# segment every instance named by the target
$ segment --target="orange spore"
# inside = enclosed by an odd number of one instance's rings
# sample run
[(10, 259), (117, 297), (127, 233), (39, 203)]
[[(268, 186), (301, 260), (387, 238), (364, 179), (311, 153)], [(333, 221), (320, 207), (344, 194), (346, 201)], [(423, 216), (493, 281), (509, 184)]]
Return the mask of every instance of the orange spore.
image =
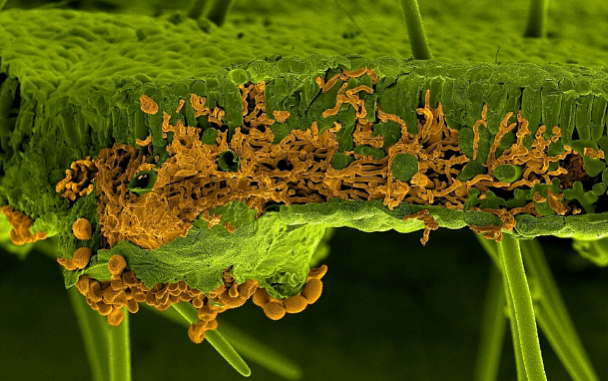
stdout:
[(82, 240), (90, 240), (92, 237), (92, 227), (89, 221), (85, 218), (78, 218), (73, 225), (72, 228), (73, 233), (77, 239)]
[(8, 205), (4, 205), (0, 210), (4, 214), (12, 228), (9, 234), (13, 244), (18, 245), (23, 245), (27, 243), (33, 243), (46, 238), (48, 234), (40, 231), (33, 235), (30, 230), (34, 223), (32, 218)]
[(141, 110), (145, 113), (154, 115), (154, 114), (158, 113), (159, 109), (158, 105), (152, 98), (147, 95), (143, 95), (139, 97), (140, 106)]

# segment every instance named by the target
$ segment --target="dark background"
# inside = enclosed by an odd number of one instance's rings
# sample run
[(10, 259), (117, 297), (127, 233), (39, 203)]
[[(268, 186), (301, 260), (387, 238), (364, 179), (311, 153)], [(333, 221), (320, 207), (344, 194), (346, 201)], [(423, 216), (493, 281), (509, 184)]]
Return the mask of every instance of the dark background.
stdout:
[[(245, 307), (224, 313), (219, 320), (229, 322), (292, 358), (305, 369), (305, 380), (471, 380), (479, 335), (481, 313), (490, 263), (471, 232), (443, 230), (433, 232), (426, 248), (419, 244), (421, 232), (403, 235), (392, 232), (368, 234), (339, 228), (330, 243), (332, 252), (325, 261), (330, 269), (324, 280), (325, 292), (318, 302), (299, 315), (289, 315), (277, 322), (267, 319), (261, 310), (250, 302)], [(86, 380), (90, 378), (79, 330), (66, 293), (58, 264), (34, 251), (24, 262), (12, 255), (0, 252), (0, 380), (20, 381), (39, 380)], [(234, 380), (243, 379), (206, 343), (198, 345), (190, 343), (185, 329), (147, 310), (142, 310), (131, 318), (133, 380)], [(608, 270), (594, 267), (571, 250), (571, 240), (543, 237), (542, 243), (558, 284), (578, 330), (601, 379), (608, 379), (608, 306)], [(541, 343), (549, 381), (570, 379), (542, 334)], [(500, 371), (500, 380), (516, 380), (510, 333), (508, 331)], [(270, 381), (281, 379), (250, 362), (253, 374), (249, 379)]]

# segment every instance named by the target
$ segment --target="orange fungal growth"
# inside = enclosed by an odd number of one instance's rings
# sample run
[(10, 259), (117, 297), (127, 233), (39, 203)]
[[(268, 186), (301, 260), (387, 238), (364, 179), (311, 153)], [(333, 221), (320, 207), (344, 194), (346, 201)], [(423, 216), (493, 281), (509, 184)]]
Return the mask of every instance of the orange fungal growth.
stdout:
[(151, 135), (149, 135), (145, 138), (147, 139), (142, 140), (138, 138), (136, 138), (136, 145), (138, 145), (144, 147), (149, 145), (150, 143), (151, 145)]
[[(466, 180), (458, 179), (470, 159), (459, 146), (460, 131), (447, 126), (441, 103), (431, 108), (430, 91), (425, 91), (424, 106), (416, 109), (417, 119), (412, 127), (399, 116), (383, 111), (378, 103), (366, 104), (376, 87), (363, 85), (347, 89), (351, 79), (364, 76), (375, 85), (379, 78), (373, 69), (362, 68), (334, 74), (326, 80), (320, 76), (314, 80), (322, 93), (338, 93), (321, 115), (326, 118), (336, 115), (345, 107), (353, 107), (355, 116), (352, 151), (343, 152), (336, 136), (343, 126), (337, 122), (320, 132), (322, 123), (312, 122), (308, 129), (292, 129), (278, 143), (270, 126), (286, 122), (290, 116), (289, 111), (273, 110), (271, 119), (265, 104), (265, 82), (239, 85), (243, 124), (233, 129), (224, 124), (225, 111), (219, 107), (210, 108), (206, 98), (192, 93), (189, 100), (196, 117), (207, 115), (210, 127), (218, 134), (215, 142), (202, 143), (202, 129), (185, 125), (180, 119), (172, 125), (170, 112), (180, 113), (187, 100), (180, 99), (177, 107), (162, 111), (162, 136), (174, 135), (166, 147), (168, 157), (161, 165), (153, 164), (151, 135), (135, 143), (145, 149), (120, 144), (102, 150), (93, 163), (89, 157), (73, 163), (55, 189), (71, 202), (92, 192), (95, 179), (101, 247), (108, 250), (123, 239), (145, 249), (154, 249), (188, 234), (195, 220), (205, 220), (209, 229), (221, 223), (222, 215), (210, 215), (210, 211), (234, 201), (243, 201), (261, 217), (268, 203), (286, 205), (327, 202), (333, 198), (364, 201), (381, 200), (391, 210), (404, 203), (463, 210), (471, 189), (479, 189), (479, 200), (488, 199), (493, 190), (511, 191), (519, 187), (550, 183), (557, 178), (564, 187), (589, 179), (585, 170), (583, 156), (604, 159), (604, 151), (586, 148), (582, 156), (565, 145), (563, 153), (549, 157), (549, 147), (561, 137), (561, 128), (543, 125), (533, 134), (521, 111), (516, 114), (516, 122), (510, 123), (514, 113), (505, 113), (487, 153), (484, 172)], [(188, 335), (195, 344), (204, 341), (206, 331), (217, 329), (217, 315), (245, 304), (249, 298), (272, 320), (282, 319), (287, 313), (300, 313), (320, 298), (327, 266), (311, 269), (300, 294), (284, 299), (274, 298), (253, 279), (238, 284), (227, 268), (222, 275), (222, 285), (207, 293), (191, 288), (183, 280), (173, 283), (158, 283), (149, 288), (128, 268), (125, 258), (116, 254), (108, 263), (112, 278), (101, 283), (83, 274), (75, 285), (91, 307), (106, 317), (110, 325), (120, 325), (126, 310), (135, 314), (142, 302), (162, 311), (179, 302), (190, 303), (197, 311), (199, 321), (189, 326)], [(536, 214), (536, 203), (546, 203), (559, 215), (582, 213), (581, 209), (565, 201), (562, 193), (547, 190), (546, 197), (537, 192), (526, 206), (509, 209), (482, 209), (499, 217), (503, 225), (469, 226), (473, 231), (500, 242), (504, 231), (515, 229), (515, 215), (522, 213)], [(29, 229), (33, 221), (3, 206), (18, 242), (33, 240)], [(152, 191), (140, 195), (128, 190), (127, 185), (143, 171), (156, 171), (156, 179)], [(473, 126), (473, 159), (481, 161), (480, 142), (488, 127), (487, 108), (484, 104), (480, 117)], [(61, 258), (57, 261), (69, 270), (84, 269), (93, 255), (88, 248), (78, 248), (73, 259)], [(424, 223), (423, 245), (428, 243), (430, 232), (440, 226), (427, 209), (404, 217), (404, 221), (415, 219)], [(402, 134), (391, 141), (376, 132), (370, 114), (383, 123), (394, 122)], [(500, 181), (494, 176), (497, 167), (510, 163), (523, 171), (512, 182)], [(82, 240), (91, 239), (93, 230), (87, 219), (79, 218), (72, 227), (75, 237)], [(229, 150), (240, 159), (240, 166), (234, 171), (219, 166), (220, 156)], [(160, 111), (158, 104), (146, 94), (138, 98), (142, 112), (155, 115)], [(502, 149), (501, 142), (515, 133), (516, 139), (512, 146)], [(405, 161), (412, 165), (411, 173), (396, 175)], [(349, 164), (341, 169), (331, 161), (334, 157), (347, 160)], [(231, 234), (237, 229), (228, 221), (222, 226)]]
[(423, 236), (420, 241), (423, 246), (425, 246), (429, 239), (430, 231), (432, 230), (436, 230), (439, 228), (438, 221), (434, 220), (433, 216), (429, 215), (429, 211), (425, 209), (410, 215), (406, 215), (403, 219), (405, 221), (413, 219), (419, 220), (423, 222), (425, 227), (424, 231)]
[(204, 304), (204, 300), (203, 300), (205, 296), (204, 294), (199, 294), (191, 300), (191, 304), (197, 309), (201, 308)]
[[(288, 119), (289, 111), (273, 110), (271, 120), (266, 112), (264, 82), (239, 85), (244, 123), (229, 136), (223, 122), (225, 111), (218, 107), (207, 107), (206, 98), (191, 93), (190, 100), (196, 117), (207, 115), (211, 127), (217, 131), (216, 144), (202, 144), (200, 128), (186, 126), (180, 121), (171, 126), (171, 115), (163, 110), (162, 133), (174, 133), (172, 142), (166, 148), (169, 158), (159, 167), (150, 163), (150, 157), (134, 147), (118, 144), (101, 151), (90, 171), (98, 170), (98, 174), (70, 174), (58, 187), (66, 198), (73, 200), (89, 187), (91, 179), (97, 178), (98, 213), (102, 248), (110, 248), (123, 238), (145, 249), (154, 249), (188, 233), (195, 218), (207, 220), (209, 229), (220, 222), (220, 216), (210, 216), (208, 211), (236, 200), (242, 200), (260, 216), (269, 202), (283, 204), (326, 202), (332, 198), (369, 201), (381, 199), (390, 210), (404, 202), (421, 205), (433, 205), (463, 210), (470, 189), (474, 187), (483, 192), (499, 189), (510, 191), (522, 186), (532, 186), (558, 178), (566, 186), (585, 178), (584, 162), (566, 145), (562, 154), (548, 157), (548, 147), (561, 136), (561, 128), (541, 126), (534, 135), (531, 149), (525, 148), (524, 139), (531, 134), (528, 122), (519, 111), (515, 123), (509, 123), (513, 113), (505, 113), (489, 151), (486, 164), (487, 172), (466, 181), (459, 181), (458, 176), (469, 161), (459, 145), (459, 131), (446, 125), (441, 103), (431, 108), (429, 90), (425, 92), (424, 105), (415, 111), (419, 116), (416, 126), (408, 126), (400, 116), (384, 112), (377, 102), (370, 108), (360, 94), (374, 94), (374, 87), (362, 85), (347, 90), (349, 79), (368, 75), (376, 85), (378, 77), (372, 68), (362, 68), (335, 74), (326, 81), (320, 76), (314, 80), (324, 94), (339, 85), (334, 105), (321, 114), (325, 117), (336, 115), (346, 103), (354, 108), (356, 116), (353, 138), (354, 147), (369, 146), (386, 154), (382, 158), (351, 152), (343, 152), (355, 160), (346, 167), (337, 171), (330, 162), (339, 149), (336, 134), (342, 127), (340, 123), (320, 134), (318, 122), (313, 122), (308, 130), (293, 129), (278, 144), (269, 126)], [(380, 121), (397, 123), (401, 131), (401, 138), (386, 148), (383, 135), (372, 136), (374, 123), (366, 119), (373, 110)], [(128, 191), (126, 186), (140, 171), (157, 171), (154, 191), (140, 196)], [(398, 180), (393, 174), (395, 159), (405, 154), (416, 158), (418, 170), (409, 181)], [(509, 163), (523, 168), (522, 178), (510, 183), (495, 180), (494, 171), (498, 166)], [(473, 127), (473, 158), (478, 159), (481, 128), (488, 128), (486, 104)], [(219, 156), (229, 149), (241, 159), (240, 168), (233, 172), (221, 170), (218, 166)], [(498, 155), (501, 139), (514, 131), (517, 141)], [(427, 243), (430, 232), (438, 226), (431, 217), (424, 217), (425, 228), (422, 243)], [(157, 112), (158, 105), (147, 96), (141, 96), (142, 109)], [(586, 149), (587, 156), (600, 158), (605, 154), (600, 150)], [(145, 141), (138, 140), (136, 144), (149, 145), (152, 139), (149, 135)], [(155, 221), (145, 217), (150, 213), (163, 217)], [(186, 101), (182, 99), (174, 110), (179, 113)], [(88, 181), (67, 187), (69, 180), (79, 183), (86, 177)], [(553, 136), (546, 140), (543, 135), (549, 129)], [(552, 163), (560, 164), (556, 170), (548, 171)], [(513, 208), (520, 214), (532, 209)], [(233, 227), (225, 225), (226, 230), (232, 233)], [(417, 128), (418, 133), (408, 132)]]
[(0, 210), (4, 214), (12, 228), (9, 234), (13, 244), (18, 245), (23, 245), (27, 243), (33, 243), (46, 238), (48, 235), (44, 232), (37, 232), (36, 234), (32, 234), (30, 230), (34, 223), (32, 218), (8, 205), (4, 205)]
[(430, 231), (433, 230), (437, 230), (439, 227), (438, 223), (431, 215), (425, 217), (421, 220), (424, 222), (425, 228), (423, 235), (423, 237), (420, 241), (423, 246), (425, 246), (429, 239)]
[(77, 239), (82, 240), (90, 240), (92, 237), (92, 228), (91, 224), (87, 219), (83, 218), (78, 218), (73, 225), (72, 228), (73, 233)]
[[(200, 216), (202, 217), (200, 218), (207, 222), (208, 222), (208, 229), (210, 229), (215, 226), (220, 224), (221, 219), (222, 215), (209, 215), (208, 211), (206, 211), (204, 215)], [(224, 227), (229, 231), (229, 227), (225, 226)]]
[(561, 215), (565, 215), (566, 213), (566, 207), (562, 204), (561, 200), (563, 199), (564, 195), (563, 193), (557, 194), (552, 190), (548, 188), (547, 192), (549, 197), (548, 201), (550, 206), (557, 214)]
[(158, 105), (152, 98), (147, 95), (143, 95), (139, 97), (140, 106), (141, 110), (145, 113), (154, 115), (158, 113), (159, 109)]
[(370, 76), (372, 78), (372, 82), (375, 86), (376, 85), (379, 79), (378, 75), (377, 75), (373, 69), (369, 68), (368, 70), (367, 68), (366, 74)]
[(323, 265), (318, 268), (310, 269), (308, 274), (307, 281), (301, 293), (285, 299), (278, 299), (270, 296), (265, 289), (258, 288), (253, 295), (253, 303), (258, 306), (262, 307), (264, 312), (267, 317), (273, 320), (278, 320), (284, 317), (286, 313), (294, 314), (304, 311), (308, 305), (315, 303), (320, 297), (322, 293), (322, 277), (327, 273), (327, 266)]
[(92, 252), (90, 248), (86, 247), (79, 247), (81, 248), (77, 248), (73, 255), (72, 264), (78, 269), (83, 269), (88, 266), (90, 260), (92, 256)]
[(241, 285), (237, 284), (226, 270), (224, 273), (224, 285), (215, 290), (209, 295), (209, 299), (216, 303), (220, 303), (230, 309), (239, 307), (245, 304), (245, 303), (256, 291), (258, 286), (258, 282), (254, 280), (248, 280)]
[(265, 289), (261, 288), (258, 288), (255, 292), (252, 299), (254, 304), (258, 306), (262, 307), (269, 302), (271, 297), (270, 296)]
[(126, 260), (122, 256), (118, 255), (113, 255), (110, 259), (108, 263), (108, 268), (112, 275), (117, 275), (122, 273), (123, 271), (127, 266)]
[(286, 312), (292, 314), (299, 313), (305, 310), (308, 304), (308, 299), (299, 294), (288, 298), (283, 301), (283, 304)]
[(103, 316), (109, 316), (113, 309), (112, 305), (106, 303), (102, 301), (101, 301), (97, 303), (98, 308), (98, 312)]
[(138, 280), (137, 279), (135, 276), (135, 273), (132, 271), (128, 271), (123, 274), (121, 278), (125, 286), (129, 287), (132, 286), (136, 285)]
[(217, 329), (218, 325), (218, 324), (217, 320), (210, 320), (207, 324), (206, 329), (209, 330), (213, 330)]
[(110, 325), (115, 326), (119, 326), (122, 322), (123, 321), (125, 316), (123, 310), (120, 308), (113, 308), (111, 312), (107, 315), (107, 320)]
[(102, 291), (100, 282), (96, 281), (92, 281), (90, 285), (89, 293), (84, 296), (89, 296), (91, 297), (93, 301), (97, 302), (101, 301), (102, 297)]
[(503, 223), (503, 228), (508, 231), (512, 231), (515, 227), (516, 225), (516, 221), (513, 214), (505, 209), (503, 207), (499, 213), (498, 215), (501, 220)]
[(544, 197), (543, 197), (538, 191), (534, 193), (533, 197), (533, 201), (537, 203), (544, 203), (548, 200)]
[(604, 151), (600, 150), (596, 150), (590, 147), (585, 147), (583, 153), (585, 155), (593, 159), (599, 159), (597, 158), (604, 159), (605, 157)]
[(323, 289), (323, 285), (321, 280), (326, 274), (328, 269), (327, 265), (323, 265), (317, 268), (310, 269), (308, 274), (307, 281), (301, 293), (302, 297), (306, 300), (308, 304), (313, 304), (320, 298)]
[(235, 298), (239, 296), (238, 287), (238, 283), (234, 283), (232, 286), (232, 287), (229, 288), (228, 293), (230, 297), (231, 298)]
[(287, 111), (281, 111), (275, 110), (274, 112), (273, 110), (273, 115), (276, 121), (283, 123), (287, 120), (290, 115), (291, 114)]
[(470, 225), (470, 229), (479, 234), (482, 234), (483, 238), (494, 240), (498, 242), (502, 240), (502, 226), (496, 226), (491, 224), (487, 226)]
[(206, 331), (216, 329), (218, 325), (216, 319), (217, 315), (230, 309), (240, 307), (256, 292), (258, 284), (256, 280), (248, 280), (241, 284), (236, 283), (229, 272), (231, 268), (227, 269), (222, 275), (224, 284), (207, 295), (198, 290), (190, 288), (183, 280), (173, 283), (157, 283), (152, 288), (148, 288), (138, 279), (133, 271), (128, 269), (125, 259), (119, 255), (114, 255), (109, 261), (108, 268), (112, 274), (111, 280), (100, 282), (91, 279), (86, 275), (80, 276), (76, 284), (77, 289), (85, 296), (88, 304), (102, 315), (106, 316), (109, 324), (117, 326), (124, 320), (124, 306), (129, 313), (137, 313), (139, 309), (139, 303), (143, 302), (161, 311), (168, 309), (174, 304), (182, 302), (191, 303), (196, 309), (200, 321), (192, 325), (188, 331), (188, 335), (193, 342), (198, 343), (203, 342)]
[(133, 314), (138, 312), (139, 310), (139, 305), (136, 300), (132, 298), (133, 299), (128, 299), (126, 304), (127, 306), (128, 311)]
[(474, 124), (473, 129), (474, 134), (473, 147), (473, 159), (475, 160), (477, 159), (478, 149), (478, 144), (480, 140), (480, 138), (479, 127), (482, 125), (487, 128), (487, 121), (486, 117), (487, 113), (487, 105), (484, 105), (482, 112), (482, 117)]
[(188, 330), (188, 335), (190, 339), (193, 343), (198, 344), (202, 343), (205, 337), (205, 331), (206, 333), (208, 323), (200, 321), (196, 323), (192, 324)]
[(249, 298), (254, 295), (258, 288), (258, 282), (254, 280), (247, 280), (247, 281), (239, 286), (238, 290), (239, 294), (247, 298)]
[(472, 210), (479, 210), (497, 215), (502, 220), (503, 226), (491, 224), (487, 226), (470, 225), (470, 229), (477, 233), (482, 235), (484, 238), (494, 240), (498, 242), (502, 240), (502, 230), (511, 231), (515, 228), (516, 222), (514, 216), (519, 213), (536, 213), (535, 208), (535, 202), (530, 202), (524, 207), (508, 210), (504, 208), (500, 210), (472, 208)]
[(322, 293), (323, 287), (321, 280), (314, 278), (310, 278), (307, 282), (302, 291), (301, 295), (306, 299), (309, 304), (313, 304), (320, 298)]
[(197, 317), (202, 321), (211, 321), (215, 319), (219, 313), (224, 312), (226, 308), (207, 303), (202, 307), (198, 308)]
[[(322, 86), (320, 86), (322, 90), (322, 93), (325, 93), (331, 90), (332, 87), (337, 83), (340, 78), (341, 74), (339, 73), (337, 74), (336, 74), (326, 82), (324, 82)], [(317, 82), (318, 86), (320, 82)]]
[(362, 76), (365, 74), (367, 74), (368, 70), (367, 68), (360, 68), (360, 69), (352, 71), (343, 71), (343, 74), (351, 78), (357, 78)]
[(73, 202), (80, 197), (90, 194), (93, 190), (93, 181), (96, 177), (97, 171), (97, 167), (90, 157), (86, 157), (86, 159), (76, 161), (71, 164), (70, 169), (66, 169), (66, 177), (58, 183), (55, 190), (64, 198)]
[[(224, 284), (215, 290), (206, 295), (195, 290), (189, 290), (185, 283), (179, 283), (170, 284), (167, 289), (175, 295), (180, 295), (179, 300), (188, 301), (197, 309), (197, 314), (200, 321), (191, 325), (188, 331), (189, 338), (195, 343), (201, 343), (204, 339), (206, 331), (216, 329), (218, 325), (216, 318), (219, 313), (222, 313), (229, 309), (240, 307), (256, 292), (258, 284), (256, 280), (248, 280), (244, 283), (239, 285), (229, 273), (231, 267), (222, 274)], [(192, 292), (189, 297), (184, 298), (184, 291)], [(223, 305), (217, 305), (213, 303), (219, 303)]]
[(110, 282), (110, 285), (111, 289), (117, 291), (125, 289), (127, 286), (124, 281), (120, 275), (112, 275)]
[[(82, 275), (76, 284), (77, 288), (86, 299), (91, 308), (108, 317), (108, 322), (113, 325), (118, 325), (124, 318), (122, 307), (126, 306), (129, 312), (134, 313), (139, 311), (139, 303), (144, 302), (162, 311), (167, 309), (173, 304), (180, 302), (193, 302), (200, 299), (201, 304), (198, 308), (203, 307), (203, 302), (207, 300), (204, 294), (197, 290), (189, 288), (183, 281), (165, 284), (161, 283), (155, 284), (150, 290), (136, 277), (134, 272), (126, 267), (126, 262), (122, 256), (117, 255), (111, 258), (108, 267), (112, 273), (112, 277), (110, 281), (99, 282), (91, 279), (86, 275)], [(215, 313), (226, 308), (213, 306)]]
[(328, 268), (324, 265), (309, 271), (307, 284), (305, 288), (309, 294), (308, 298), (303, 295), (296, 295), (284, 300), (273, 298), (263, 289), (258, 288), (258, 281), (250, 279), (239, 285), (230, 273), (232, 266), (222, 273), (223, 285), (212, 291), (208, 295), (190, 287), (183, 281), (172, 283), (158, 283), (149, 289), (138, 279), (133, 271), (128, 269), (125, 259), (119, 255), (113, 255), (108, 263), (108, 268), (112, 274), (111, 280), (100, 282), (92, 279), (87, 275), (81, 275), (76, 284), (77, 289), (86, 299), (91, 308), (107, 318), (108, 324), (118, 326), (125, 318), (123, 307), (130, 313), (138, 313), (139, 303), (143, 302), (162, 311), (168, 309), (175, 303), (184, 302), (190, 303), (196, 308), (199, 321), (191, 326), (188, 331), (189, 338), (196, 344), (204, 341), (206, 331), (217, 329), (217, 315), (231, 309), (240, 307), (252, 296), (256, 305), (260, 305), (271, 319), (278, 320), (288, 313), (299, 313), (320, 296), (321, 280)]
[(322, 265), (321, 267), (309, 269), (308, 278), (322, 279), (326, 274), (328, 269), (327, 265)]
[(224, 227), (229, 233), (233, 233), (237, 230), (236, 229), (229, 221), (225, 223)]
[(264, 305), (263, 308), (264, 312), (269, 319), (274, 320), (278, 320), (282, 319), (285, 315), (286, 311), (282, 303), (280, 303), (276, 301), (270, 301), (270, 302)]
[(179, 102), (178, 106), (177, 107), (175, 112), (178, 113), (180, 112), (185, 104), (186, 101), (184, 99), (180, 99)]
[(85, 295), (90, 293), (91, 278), (87, 275), (81, 275), (75, 285), (81, 294)]
[(318, 76), (315, 78), (315, 82), (319, 88), (323, 88), (325, 84), (325, 83), (324, 79), (320, 76)]
[(68, 271), (73, 271), (77, 269), (72, 260), (68, 258), (62, 258), (57, 258), (57, 262), (61, 265)]

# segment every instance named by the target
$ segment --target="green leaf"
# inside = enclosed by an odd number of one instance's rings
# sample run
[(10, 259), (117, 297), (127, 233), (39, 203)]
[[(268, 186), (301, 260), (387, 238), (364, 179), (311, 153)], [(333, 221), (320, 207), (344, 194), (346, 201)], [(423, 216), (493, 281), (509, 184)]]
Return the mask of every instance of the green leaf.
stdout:
[(218, 134), (217, 130), (211, 128), (207, 128), (203, 133), (201, 139), (203, 143), (203, 144), (216, 145), (217, 143), (216, 138), (217, 140)]
[(417, 159), (414, 155), (410, 154), (397, 154), (394, 160), (392, 169), (393, 175), (396, 179), (403, 181), (410, 181), (413, 177), (418, 171), (418, 163)]
[(143, 171), (138, 173), (137, 173), (127, 186), (130, 191), (140, 196), (147, 193), (151, 191), (156, 181), (157, 177), (157, 171)]
[(520, 179), (522, 174), (522, 168), (523, 167), (509, 164), (499, 165), (494, 172), (494, 176), (500, 181), (512, 183)]
[(233, 69), (235, 70), (231, 70), (228, 74), (229, 79), (235, 84), (237, 85), (241, 85), (246, 83), (250, 80), (248, 72), (242, 69)]
[[(487, 173), (487, 168), (477, 161), (472, 159), (463, 169), (461, 173), (457, 176), (460, 181), (467, 181), (473, 178), (478, 175)], [(475, 187), (471, 189), (476, 189)], [(465, 130), (467, 129), (462, 129)]]
[(382, 135), (384, 139), (384, 143), (382, 148), (386, 150), (392, 145), (398, 141), (401, 137), (401, 128), (399, 124), (393, 121), (389, 121), (385, 123), (380, 123), (374, 124), (373, 128), (372, 137)]
[(219, 168), (224, 171), (231, 172), (237, 172), (240, 168), (241, 161), (239, 157), (235, 152), (231, 151), (224, 151), (219, 155), (218, 162)]
[(493, 209), (499, 209), (505, 205), (506, 203), (504, 198), (500, 197), (499, 197), (492, 191), (487, 191), (485, 194), (485, 198), (481, 200), (480, 205), (482, 209), (488, 208)]
[[(263, 217), (239, 226), (233, 234), (223, 229), (208, 229), (206, 224), (196, 224), (191, 228), (186, 237), (180, 237), (154, 250), (143, 249), (125, 240), (121, 241), (109, 250), (99, 250), (97, 255), (90, 268), (83, 270), (87, 274), (95, 272), (95, 276), (106, 275), (97, 280), (108, 280), (110, 275), (104, 267), (113, 255), (119, 254), (125, 257), (129, 266), (148, 287), (160, 282), (175, 282), (183, 279), (187, 284), (204, 292), (209, 292), (222, 285), (221, 274), (227, 267), (234, 266), (231, 273), (240, 284), (249, 279), (255, 279), (275, 297), (283, 298), (297, 294), (305, 284), (311, 258), (323, 236), (325, 230), (324, 226), (299, 222), (285, 223), (278, 213), (268, 213)], [(289, 282), (270, 285), (278, 276), (288, 274)], [(244, 218), (249, 218), (245, 211)]]
[(354, 157), (346, 155), (347, 154), (340, 152), (336, 152), (338, 153), (335, 153), (331, 160), (331, 163), (334, 169), (340, 170), (346, 168), (350, 163), (354, 161)]
[(371, 156), (375, 158), (377, 160), (384, 158), (385, 154), (384, 150), (374, 148), (368, 145), (361, 145), (363, 146), (358, 146), (354, 148), (354, 152), (357, 154), (367, 156)]
[[(209, 211), (209, 215), (222, 215), (221, 219), (218, 225), (217, 225), (212, 228), (226, 231), (224, 224), (229, 222), (236, 228), (252, 223), (255, 219), (257, 212), (255, 209), (250, 209), (243, 201), (234, 201), (225, 206), (214, 208)], [(207, 227), (208, 223), (202, 220), (199, 215), (199, 219), (196, 220), (200, 227)]]
[(581, 182), (577, 180), (574, 184), (572, 189), (568, 189), (564, 190), (564, 198), (569, 201), (573, 200), (577, 200), (584, 209), (586, 213), (595, 213), (595, 208), (593, 204), (598, 200), (598, 196), (591, 191), (585, 191)]

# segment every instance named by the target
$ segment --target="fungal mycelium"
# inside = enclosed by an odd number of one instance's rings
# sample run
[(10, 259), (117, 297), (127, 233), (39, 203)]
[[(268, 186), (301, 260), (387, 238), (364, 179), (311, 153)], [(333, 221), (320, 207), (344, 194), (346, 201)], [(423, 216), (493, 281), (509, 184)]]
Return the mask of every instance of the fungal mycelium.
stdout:
[[(385, 1), (353, 10), (337, 1), (339, 12), (351, 12), (349, 32), (323, 46), (327, 31), (294, 32), (290, 50), (271, 40), (262, 41), (257, 22), (247, 18), (247, 6), (235, 7), (233, 24), (226, 19), (234, 2), (216, 1), (206, 12), (205, 2), (194, 1), (187, 10), (154, 17), (132, 14), (117, 15), (68, 10), (7, 10), (0, 13), (0, 46), (0, 195), (5, 231), (16, 246), (55, 239), (57, 262), (64, 267), (65, 287), (77, 292), (72, 302), (87, 305), (114, 327), (105, 331), (111, 338), (142, 305), (178, 313), (189, 323), (188, 335), (195, 344), (208, 340), (244, 375), (249, 369), (219, 333), (218, 315), (252, 300), (272, 320), (303, 311), (320, 298), (327, 266), (320, 264), (317, 250), (328, 228), (352, 227), (366, 232), (392, 230), (405, 233), (423, 229), (422, 246), (439, 227), (472, 229), (497, 266), (490, 287), (497, 290), (496, 313), (488, 316), (488, 326), (501, 327), (510, 321), (519, 380), (546, 380), (538, 339), (537, 322), (574, 380), (598, 380), (533, 237), (544, 235), (574, 238), (577, 250), (599, 265), (607, 265), (603, 237), (607, 235), (608, 183), (606, 122), (608, 91), (605, 69), (597, 64), (607, 56), (591, 46), (565, 40), (559, 48), (565, 54), (550, 65), (538, 44), (547, 45), (547, 1), (532, 1), (525, 39), (517, 35), (508, 50), (517, 56), (502, 64), (484, 57), (491, 36), (480, 40), (472, 61), (451, 47), (430, 52), (416, 1), (402, 0), (413, 59), (402, 55), (403, 40), (390, 49), (383, 45), (384, 21), (399, 26), (404, 21), (381, 10), (400, 3)], [(482, 336), (476, 379), (495, 379), (502, 340), (498, 329)], [(363, 30), (354, 17), (367, 9), (377, 8)], [(93, 370), (96, 378), (117, 371), (121, 364), (111, 363), (109, 368)], [(442, 23), (430, 17), (430, 47), (439, 39), (434, 27)], [(318, 15), (304, 11), (301, 24), (318, 22)], [(532, 299), (528, 280), (540, 289), (540, 296)], [(584, 67), (565, 63), (584, 56)], [(359, 54), (365, 41), (373, 42), (365, 54)]]

